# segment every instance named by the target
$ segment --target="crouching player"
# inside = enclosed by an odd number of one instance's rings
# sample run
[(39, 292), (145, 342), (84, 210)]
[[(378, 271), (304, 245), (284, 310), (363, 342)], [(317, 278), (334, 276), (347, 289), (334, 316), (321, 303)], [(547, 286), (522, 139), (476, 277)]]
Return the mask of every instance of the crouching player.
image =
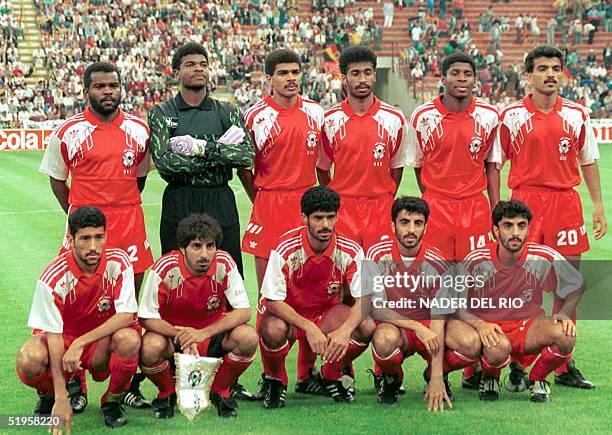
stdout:
[[(550, 386), (546, 379), (549, 374), (570, 359), (575, 344), (576, 326), (570, 318), (582, 295), (583, 277), (561, 254), (549, 247), (534, 243), (526, 243), (532, 214), (528, 207), (519, 201), (499, 202), (492, 213), (493, 230), (497, 243), (469, 253), (462, 265), (464, 273), (474, 275), (476, 285), (469, 290), (467, 310), (460, 310), (459, 315), (471, 325), (481, 338), (483, 350), (481, 360), (484, 375), (480, 385), (480, 400), (497, 401), (499, 394), (499, 380), (501, 369), (508, 363), (510, 355), (519, 358), (524, 354), (531, 355), (540, 354), (530, 372), (531, 400), (535, 402), (546, 402), (550, 400)], [(544, 317), (543, 292), (552, 288), (555, 294), (565, 300), (562, 309), (550, 318)], [(483, 303), (473, 303), (486, 300), (489, 308), (483, 307)]]
[(126, 421), (120, 401), (138, 367), (138, 352), (140, 348), (140, 333), (135, 318), (137, 307), (135, 296), (133, 268), (128, 255), (120, 249), (105, 249), (106, 233), (106, 219), (98, 208), (84, 206), (75, 210), (68, 218), (69, 234), (69, 249), (52, 261), (39, 278), (27, 326), (42, 332), (34, 334), (21, 348), (17, 358), (17, 372), (23, 383), (37, 389), (39, 397), (34, 414), (52, 414), (60, 416), (68, 428), (72, 419), (72, 411), (67, 395), (65, 379), (82, 369), (89, 370), (94, 380), (102, 381), (110, 376), (109, 385), (101, 400), (104, 421), (107, 426), (116, 427), (124, 425)]
[(235, 417), (237, 405), (234, 399), (230, 397), (230, 387), (253, 361), (258, 339), (254, 329), (247, 324), (250, 318), (250, 306), (242, 279), (234, 261), (228, 253), (218, 249), (222, 239), (222, 231), (216, 220), (206, 214), (193, 214), (180, 221), (177, 231), (178, 249), (163, 256), (155, 263), (145, 283), (142, 301), (138, 314), (142, 326), (146, 329), (141, 352), (141, 370), (159, 389), (158, 397), (153, 402), (155, 418), (173, 418), (176, 399), (175, 385), (169, 361), (175, 352), (181, 352), (224, 359), (212, 384), (210, 397), (220, 417)]
[[(340, 199), (336, 192), (326, 187), (320, 186), (307, 190), (301, 198), (301, 209), (304, 226), (291, 231), (282, 237), (278, 246), (271, 252), (262, 287), (262, 304), (266, 304), (266, 309), (260, 323), (262, 357), (270, 374), (265, 390), (264, 407), (269, 409), (284, 407), (288, 379), (285, 366), (285, 359), (296, 340), (305, 341), (311, 350), (323, 358), (324, 363), (318, 376), (318, 381), (336, 402), (354, 402), (354, 396), (341, 382), (343, 367), (358, 357), (367, 347), (374, 326), (371, 320), (366, 320), (370, 307), (369, 297), (363, 292), (359, 275), (363, 252), (356, 242), (338, 235), (335, 228)], [(341, 291), (346, 284), (356, 301), (352, 307), (341, 304)]]
[[(372, 353), (377, 366), (375, 376), (378, 398), (378, 403), (389, 405), (396, 402), (403, 375), (402, 364), (405, 358), (417, 353), (429, 363), (423, 375), (426, 381), (425, 395), (429, 410), (444, 411), (445, 403), (452, 408), (453, 398), (447, 376), (449, 372), (463, 368), (476, 362), (481, 350), (478, 336), (468, 324), (456, 319), (446, 320), (446, 316), (454, 311), (452, 297), (454, 290), (450, 284), (452, 266), (443, 259), (441, 251), (423, 241), (429, 215), (429, 207), (424, 200), (413, 197), (402, 197), (395, 200), (391, 211), (393, 235), (389, 238), (382, 238), (380, 242), (369, 248), (363, 273), (366, 280), (372, 267), (377, 278), (400, 277), (391, 284), (388, 279), (374, 284), (372, 317), (378, 322), (372, 341)], [(381, 286), (381, 282), (391, 285)]]

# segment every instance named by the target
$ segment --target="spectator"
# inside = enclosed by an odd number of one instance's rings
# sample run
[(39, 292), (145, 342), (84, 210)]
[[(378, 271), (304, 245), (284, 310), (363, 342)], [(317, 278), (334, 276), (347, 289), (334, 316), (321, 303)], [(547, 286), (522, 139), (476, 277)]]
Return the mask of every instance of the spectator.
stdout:
[(394, 6), (393, 2), (389, 1), (388, 1), (383, 4), (383, 8), (384, 22), (383, 27), (388, 28), (388, 27), (392, 27), (393, 23), (394, 13)]
[(554, 45), (555, 43), (555, 33), (557, 25), (557, 20), (552, 17), (548, 19), (547, 24), (547, 38), (546, 40), (548, 45)]
[(588, 21), (584, 24), (583, 28), (584, 34), (585, 32), (588, 36), (588, 44), (592, 46), (594, 38), (597, 30), (596, 26), (592, 23), (593, 22)]
[(524, 23), (522, 14), (519, 14), (516, 19), (515, 22), (516, 37), (516, 41), (515, 42), (519, 44), (522, 44), (523, 40), (522, 38), (523, 34), (523, 29)]

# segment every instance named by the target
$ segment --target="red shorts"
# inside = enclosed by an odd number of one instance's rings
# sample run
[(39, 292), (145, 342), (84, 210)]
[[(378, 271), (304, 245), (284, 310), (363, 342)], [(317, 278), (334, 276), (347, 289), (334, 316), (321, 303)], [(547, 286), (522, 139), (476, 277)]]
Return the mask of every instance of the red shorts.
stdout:
[(269, 258), (270, 251), (278, 246), (278, 238), (288, 231), (303, 225), (301, 218), (301, 203), (302, 191), (268, 191), (262, 190), (257, 193), (254, 202), (250, 220), (242, 240), (242, 251), (263, 258)]
[(425, 193), (421, 198), (429, 204), (430, 214), (424, 236), (424, 240), (441, 250), (446, 260), (462, 260), (470, 251), (484, 247), (491, 240), (489, 235), (492, 226), (491, 219), (491, 212), (488, 200), (483, 194), (459, 200), (450, 199)]
[(375, 198), (360, 197), (362, 198), (341, 197), (340, 209), (338, 215), (338, 220), (336, 226), (338, 233), (362, 245), (364, 241), (372, 238), (371, 234), (375, 234), (378, 238), (381, 234), (388, 234), (391, 230), (391, 210), (394, 199), (390, 194), (388, 195)]
[[(424, 344), (418, 337), (415, 331), (410, 329), (400, 328), (400, 331), (403, 337), (407, 344), (408, 350), (404, 355), (405, 359), (406, 358), (416, 353), (418, 353), (424, 360), (429, 361), (430, 359), (430, 355), (426, 348)], [(429, 328), (430, 322), (429, 320), (423, 320), (418, 322)]]
[(511, 355), (516, 357), (524, 354), (525, 344), (526, 337), (529, 329), (533, 323), (533, 319), (529, 319), (527, 320), (512, 320), (495, 322), (500, 326), (511, 343)]
[[(143, 212), (140, 204), (135, 206), (117, 207), (98, 207), (104, 214), (106, 218), (106, 248), (118, 248), (126, 251), (132, 263), (135, 274), (142, 273), (153, 264), (153, 257), (149, 241), (147, 239)], [(67, 236), (69, 230), (66, 224), (66, 233), (60, 253), (64, 252), (69, 248)]]
[(533, 215), (529, 228), (528, 241), (543, 244), (553, 248), (565, 256), (572, 255), (577, 255), (588, 251), (590, 247), (584, 221), (580, 196), (574, 189), (564, 190), (558, 190), (527, 188), (513, 190), (512, 199), (518, 200), (526, 204), (530, 209)]
[[(313, 318), (309, 318), (319, 329), (323, 323), (328, 316), (335, 305), (333, 305), (327, 309), (319, 315)], [(295, 340), (305, 340), (307, 343), (307, 337), (305, 331), (299, 328), (296, 328), (296, 333)]]

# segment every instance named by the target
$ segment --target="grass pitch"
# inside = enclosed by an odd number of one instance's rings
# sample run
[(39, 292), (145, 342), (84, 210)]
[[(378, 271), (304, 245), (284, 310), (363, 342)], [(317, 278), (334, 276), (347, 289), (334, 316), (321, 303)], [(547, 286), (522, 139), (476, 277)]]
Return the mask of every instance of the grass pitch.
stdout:
[[(285, 409), (270, 411), (264, 410), (261, 403), (240, 403), (238, 418), (230, 421), (220, 420), (211, 408), (191, 424), (177, 411), (174, 419), (166, 421), (154, 420), (151, 411), (127, 410), (128, 425), (114, 432), (127, 434), (150, 433), (199, 433), (213, 430), (218, 433), (284, 433), (295, 430), (307, 433), (497, 433), (520, 432), (591, 433), (612, 432), (612, 381), (610, 361), (612, 350), (607, 330), (612, 326), (612, 321), (581, 321), (579, 325), (579, 336), (575, 357), (584, 373), (598, 385), (594, 391), (582, 391), (552, 386), (552, 403), (542, 405), (529, 403), (529, 393), (511, 394), (502, 389), (500, 401), (492, 404), (480, 402), (476, 392), (461, 390), (459, 372), (450, 375), (456, 400), (454, 410), (438, 415), (428, 413), (422, 400), (423, 381), (420, 377), (425, 363), (418, 357), (412, 357), (404, 363), (406, 395), (393, 407), (377, 406), (371, 377), (365, 372), (373, 364), (369, 350), (356, 361), (357, 383), (357, 402), (351, 405), (337, 405), (329, 398), (295, 395), (291, 381)], [(66, 218), (52, 194), (47, 177), (37, 171), (43, 152), (0, 152), (0, 296), (0, 322), (4, 352), (0, 354), (0, 373), (3, 396), (0, 402), (0, 414), (30, 414), (37, 398), (33, 390), (21, 384), (15, 372), (15, 355), (20, 345), (31, 334), (26, 324), (36, 280), (42, 270), (57, 253), (64, 231)], [(149, 238), (156, 259), (160, 254), (158, 234), (162, 192), (166, 183), (152, 172), (142, 196)], [(89, 379), (89, 405), (85, 413), (74, 417), (74, 434), (110, 432), (103, 424), (99, 408), (99, 398), (106, 387)], [(600, 165), (605, 205), (612, 206), (612, 194), (606, 188), (612, 185), (612, 147), (602, 146)], [(583, 257), (587, 259), (612, 259), (612, 233), (601, 241), (592, 243), (592, 249)], [(242, 227), (248, 222), (251, 205), (238, 181), (234, 179), (232, 186), (236, 192)], [(244, 255), (246, 284), (253, 306), (257, 294), (253, 259)], [(255, 362), (240, 380), (251, 390), (256, 390), (261, 368), (258, 356)], [(399, 194), (418, 194), (413, 172), (407, 167)], [(590, 234), (592, 206), (585, 187), (581, 184), (579, 191), (583, 199), (586, 224)], [(295, 349), (286, 360), (290, 380), (295, 378)], [(149, 399), (157, 393), (150, 382), (145, 382), (142, 389)], [(10, 429), (0, 426), (0, 433), (11, 433)], [(501, 198), (509, 197), (504, 186)], [(44, 433), (44, 428), (27, 432)], [(501, 180), (507, 179), (505, 170)]]

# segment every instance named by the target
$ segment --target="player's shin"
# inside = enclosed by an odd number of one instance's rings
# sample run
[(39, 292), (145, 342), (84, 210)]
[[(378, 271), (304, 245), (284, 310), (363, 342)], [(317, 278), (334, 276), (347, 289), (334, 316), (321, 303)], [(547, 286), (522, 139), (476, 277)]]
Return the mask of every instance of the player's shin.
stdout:
[(110, 375), (110, 382), (106, 393), (102, 398), (102, 405), (108, 400), (113, 400), (117, 398), (127, 390), (134, 375), (138, 367), (138, 356), (137, 352), (134, 356), (122, 356), (115, 352), (111, 353), (109, 365)]
[(232, 384), (237, 381), (241, 374), (250, 366), (254, 359), (255, 353), (248, 355), (239, 355), (232, 352), (230, 352), (224, 356), (222, 364), (217, 372), (211, 388), (211, 392), (217, 393), (222, 397), (229, 397), (229, 389)]
[(141, 365), (141, 369), (145, 376), (149, 379), (158, 387), (159, 391), (158, 398), (163, 399), (168, 397), (175, 393), (175, 384), (170, 365), (168, 360), (162, 360), (156, 364), (149, 366)]
[(558, 367), (571, 359), (571, 354), (564, 354), (555, 346), (547, 346), (540, 351), (540, 356), (529, 373), (529, 381), (541, 381), (546, 380), (547, 376)]
[(260, 341), (260, 347), (262, 354), (262, 360), (265, 361), (265, 367), (267, 367), (271, 378), (279, 380), (286, 386), (288, 382), (285, 361), (291, 347), (291, 343), (287, 341), (277, 349), (273, 349), (266, 346), (262, 338)]

